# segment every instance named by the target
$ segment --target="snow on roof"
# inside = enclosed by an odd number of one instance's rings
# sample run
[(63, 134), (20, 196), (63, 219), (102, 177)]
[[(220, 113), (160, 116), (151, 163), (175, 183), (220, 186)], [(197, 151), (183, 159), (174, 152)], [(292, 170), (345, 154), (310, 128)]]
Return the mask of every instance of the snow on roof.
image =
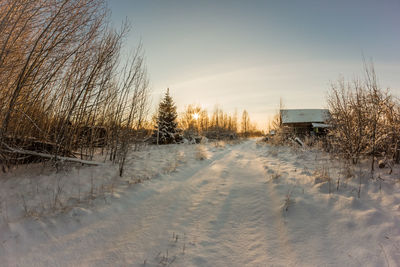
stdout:
[(332, 125), (321, 123), (312, 123), (312, 127), (317, 128), (330, 128), (331, 126)]
[(282, 109), (281, 112), (282, 123), (299, 123), (316, 122), (323, 123), (329, 118), (330, 114), (328, 109)]

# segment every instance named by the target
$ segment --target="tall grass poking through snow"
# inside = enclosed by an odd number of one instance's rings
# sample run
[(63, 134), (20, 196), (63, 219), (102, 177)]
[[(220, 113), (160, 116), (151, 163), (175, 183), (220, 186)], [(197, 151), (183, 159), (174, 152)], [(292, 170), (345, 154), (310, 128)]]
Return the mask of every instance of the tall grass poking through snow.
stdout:
[(173, 232), (172, 234), (172, 238), (167, 241), (163, 246), (164, 247), (160, 252), (160, 250), (154, 255), (148, 255), (149, 257), (144, 259), (143, 266), (175, 266), (173, 265), (181, 266), (181, 262), (180, 262), (185, 255), (188, 245), (194, 246), (196, 244), (192, 242), (188, 242), (187, 238), (186, 233), (180, 234)]
[(286, 195), (284, 201), (283, 206), (282, 208), (284, 212), (288, 212), (290, 207), (292, 207), (295, 203), (295, 201), (293, 197), (292, 198), (292, 194), (293, 190), (290, 190)]
[(323, 183), (326, 182), (328, 183), (328, 187), (329, 193), (330, 194), (332, 190), (331, 189), (332, 185), (331, 181), (332, 181), (329, 171), (329, 167), (326, 165), (320, 165), (315, 169), (314, 174), (315, 180), (315, 184)]

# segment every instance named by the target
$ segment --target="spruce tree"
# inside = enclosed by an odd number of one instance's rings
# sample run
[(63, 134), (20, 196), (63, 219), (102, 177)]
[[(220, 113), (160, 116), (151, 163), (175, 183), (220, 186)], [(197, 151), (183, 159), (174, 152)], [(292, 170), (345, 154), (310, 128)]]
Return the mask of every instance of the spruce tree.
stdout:
[(169, 93), (169, 87), (162, 101), (160, 102), (159, 107), (157, 119), (157, 123), (156, 128), (153, 135), (155, 142), (159, 144), (169, 144), (177, 142), (176, 138), (178, 131), (177, 126), (178, 124), (176, 120), (178, 115), (177, 114), (176, 107), (174, 103), (172, 98)]

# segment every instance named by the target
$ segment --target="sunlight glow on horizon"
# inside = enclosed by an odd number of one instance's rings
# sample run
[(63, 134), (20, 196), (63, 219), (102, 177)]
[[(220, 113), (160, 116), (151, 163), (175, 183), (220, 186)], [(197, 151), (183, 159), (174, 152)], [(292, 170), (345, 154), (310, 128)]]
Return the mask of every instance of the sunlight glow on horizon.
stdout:
[(150, 81), (154, 107), (168, 87), (180, 113), (189, 104), (199, 104), (211, 114), (216, 105), (231, 114), (237, 109), (239, 118), (244, 108), (248, 111), (251, 120), (257, 123), (261, 129), (266, 129), (268, 121), (279, 107), (279, 98), (283, 99), (286, 108), (326, 108), (325, 98), (331, 82), (336, 80), (341, 76), (348, 80), (358, 77), (363, 78), (363, 54), (367, 60), (372, 58), (382, 88), (391, 87), (394, 94), (400, 95), (400, 62), (398, 26), (400, 22), (400, 1), (388, 0), (383, 3), (374, 0), (334, 1), (322, 1), (310, 0), (298, 2), (270, 1), (200, 1), (169, 1), (107, 0), (112, 10), (112, 21), (116, 26), (126, 17), (133, 22), (133, 30), (127, 37), (127, 42), (133, 46), (141, 41), (144, 48)]
[[(185, 80), (175, 83), (166, 84), (162, 83), (157, 86), (160, 97), (165, 93), (165, 88), (169, 88), (172, 95), (178, 107), (178, 111), (183, 112), (186, 106), (193, 104), (197, 104), (211, 113), (217, 106), (232, 115), (235, 110), (240, 114), (245, 108), (249, 113), (250, 119), (257, 124), (260, 129), (266, 130), (269, 120), (275, 115), (279, 108), (279, 102), (282, 97), (285, 108), (326, 108), (325, 100), (330, 84), (342, 76), (348, 80), (358, 77), (363, 78), (362, 60), (358, 62), (348, 62), (343, 65), (339, 62), (301, 62), (290, 64), (267, 65), (241, 69), (201, 76), (190, 80)], [(386, 75), (385, 70), (390, 69), (400, 73), (400, 66), (376, 64), (376, 69), (378, 76), (387, 80), (391, 78)], [(325, 74), (312, 79), (313, 75), (323, 65), (325, 69)], [(383, 89), (389, 85), (381, 83)], [(251, 90), (256, 87), (263, 90)], [(350, 73), (346, 77), (343, 73)], [(298, 87), (306, 89), (300, 91)], [(396, 90), (391, 91), (396, 95)], [(252, 91), (252, 94), (245, 94)]]

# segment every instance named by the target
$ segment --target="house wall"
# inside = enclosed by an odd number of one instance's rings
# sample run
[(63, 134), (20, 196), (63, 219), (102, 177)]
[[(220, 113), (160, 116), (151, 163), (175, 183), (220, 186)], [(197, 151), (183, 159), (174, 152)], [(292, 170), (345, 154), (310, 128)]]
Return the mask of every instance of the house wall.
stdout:
[(285, 123), (287, 124), (282, 124), (284, 133), (293, 133), (297, 135), (309, 135), (313, 130), (312, 124), (310, 123)]
[(283, 123), (282, 126), (283, 132), (287, 134), (297, 134), (295, 135), (301, 136), (310, 135), (310, 133), (312, 133), (318, 136), (321, 136), (326, 134), (326, 129), (322, 128), (315, 129), (312, 125), (312, 123)]

